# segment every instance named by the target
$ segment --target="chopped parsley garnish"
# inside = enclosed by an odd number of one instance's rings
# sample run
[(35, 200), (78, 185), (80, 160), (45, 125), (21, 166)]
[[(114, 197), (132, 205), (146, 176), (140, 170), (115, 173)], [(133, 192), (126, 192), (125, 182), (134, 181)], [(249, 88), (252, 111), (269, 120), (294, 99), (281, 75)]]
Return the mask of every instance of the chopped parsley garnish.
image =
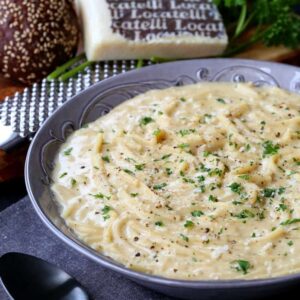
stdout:
[(138, 196), (138, 193), (132, 193), (130, 194), (133, 198), (134, 197)]
[(161, 132), (161, 130), (160, 129), (156, 129), (153, 133), (154, 136), (158, 136)]
[(206, 189), (204, 185), (201, 185), (199, 188), (199, 190), (201, 193), (205, 193)]
[(260, 124), (262, 125), (260, 129), (262, 132), (265, 128), (266, 122), (265, 121), (261, 121)]
[(164, 223), (161, 221), (157, 221), (156, 220), (155, 225), (160, 227), (164, 226)]
[(197, 177), (198, 181), (199, 182), (201, 182), (205, 181), (205, 177), (202, 175), (201, 175)]
[(190, 134), (195, 132), (195, 129), (182, 129), (178, 131), (178, 135), (179, 134), (183, 137)]
[(194, 227), (194, 223), (192, 221), (188, 220), (187, 220), (184, 225), (185, 228), (190, 228)]
[(110, 198), (110, 196), (107, 196), (101, 193), (97, 193), (99, 194), (89, 194), (92, 196), (98, 199), (104, 199), (105, 198), (109, 200)]
[(281, 186), (278, 190), (278, 194), (281, 195), (284, 193), (285, 193), (286, 188), (282, 187)]
[(180, 100), (182, 102), (186, 102), (186, 99), (183, 97), (181, 97)]
[(228, 136), (229, 145), (232, 146), (234, 145), (236, 148), (237, 144), (232, 142), (232, 139), (233, 135), (231, 132)]
[(73, 149), (72, 147), (70, 148), (69, 148), (62, 153), (66, 156), (69, 156), (71, 153)]
[(200, 170), (203, 172), (210, 172), (211, 170), (211, 169), (206, 167), (205, 165), (201, 163), (200, 166)]
[(143, 126), (144, 126), (152, 122), (154, 122), (154, 119), (150, 117), (146, 117), (148, 116), (141, 118), (140, 121), (140, 125)]
[(249, 262), (250, 261), (242, 260), (237, 260), (233, 262), (234, 266), (234, 267), (238, 272), (242, 272), (244, 275), (248, 273), (248, 271), (251, 266)]
[(251, 149), (251, 145), (249, 144), (248, 143), (245, 147), (245, 151), (247, 151), (247, 152)]
[(241, 174), (243, 175), (239, 175), (238, 177), (245, 180), (249, 180), (250, 179), (250, 175), (248, 174)]
[(170, 168), (166, 168), (166, 172), (169, 177), (173, 172)]
[(210, 114), (204, 114), (204, 122), (205, 124), (208, 120), (209, 119), (213, 118), (212, 117), (212, 115)]
[(221, 177), (223, 173), (224, 172), (220, 169), (216, 168), (211, 170), (208, 172), (209, 177), (210, 176), (217, 176)]
[(106, 214), (108, 215), (103, 215), (103, 217), (104, 221), (105, 221), (110, 218), (110, 215)]
[(111, 207), (106, 205), (107, 206), (103, 206), (105, 207), (101, 210), (102, 212), (102, 214), (106, 214), (110, 212), (111, 211)]
[(106, 205), (105, 205), (103, 209), (101, 210), (102, 212), (103, 218), (105, 221), (110, 218), (109, 213), (111, 211), (111, 207)]
[(276, 194), (276, 189), (266, 188), (265, 188), (262, 193), (264, 197), (269, 198), (274, 198)]
[(210, 151), (204, 151), (203, 154), (204, 157), (207, 157), (212, 154)]
[(124, 159), (128, 162), (135, 162), (137, 161), (132, 158), (128, 157), (127, 157)]
[(194, 210), (196, 211), (192, 211), (191, 214), (193, 217), (199, 217), (205, 214), (200, 210)]
[(183, 179), (182, 177), (183, 182), (188, 183), (194, 184), (195, 182), (193, 179), (184, 177)]
[(181, 143), (183, 144), (179, 144), (178, 146), (180, 149), (184, 149), (189, 147), (189, 144), (185, 143)]
[(261, 211), (256, 214), (260, 221), (261, 220), (265, 219), (264, 211)]
[(291, 219), (287, 219), (286, 221), (280, 223), (280, 225), (287, 226), (285, 225), (289, 225), (300, 222), (300, 218), (295, 218)]
[(189, 238), (183, 234), (180, 234), (180, 237), (186, 242), (190, 241), (189, 240)]
[(212, 202), (218, 202), (218, 198), (212, 195), (209, 195), (209, 196), (208, 200)]
[(61, 178), (65, 177), (65, 176), (69, 173), (65, 172), (63, 173), (58, 177)]
[(108, 163), (110, 163), (110, 158), (108, 156), (104, 156), (103, 155), (102, 160)]
[(300, 161), (295, 158), (293, 158), (293, 160), (298, 167), (300, 165)]
[(221, 98), (218, 98), (215, 100), (223, 104), (226, 104), (225, 100)]
[(162, 184), (157, 184), (153, 186), (153, 189), (156, 190), (160, 190), (167, 186), (167, 184), (165, 183), (160, 183)]
[(291, 176), (298, 173), (299, 172), (293, 171), (291, 171), (286, 175)]
[(145, 164), (137, 164), (139, 165), (135, 165), (135, 169), (139, 171), (140, 171), (144, 170), (145, 166)]
[(235, 205), (239, 205), (243, 204), (243, 202), (234, 200), (234, 201), (231, 203)]
[(136, 174), (132, 171), (128, 169), (123, 169), (123, 171), (130, 175), (134, 175)]
[(233, 192), (240, 195), (241, 193), (244, 189), (241, 184), (235, 182), (233, 183), (232, 183), (228, 186), (231, 190)]
[(163, 156), (162, 155), (161, 159), (164, 160), (170, 157), (171, 157), (172, 154), (167, 154)]
[(287, 244), (288, 246), (292, 246), (293, 245), (293, 241), (289, 241)]
[(236, 217), (240, 219), (252, 218), (256, 215), (254, 213), (247, 209), (244, 210), (243, 209), (240, 213), (233, 215)]
[(288, 208), (287, 205), (283, 204), (285, 203), (280, 203), (278, 207), (276, 209), (277, 211), (282, 210), (280, 211), (284, 211)]
[(271, 141), (265, 141), (262, 145), (264, 150), (263, 151), (263, 157), (270, 156), (277, 154), (280, 147), (278, 144), (273, 144), (273, 142)]
[(77, 182), (73, 177), (71, 180), (71, 186), (74, 187), (76, 187), (74, 186), (78, 183)]

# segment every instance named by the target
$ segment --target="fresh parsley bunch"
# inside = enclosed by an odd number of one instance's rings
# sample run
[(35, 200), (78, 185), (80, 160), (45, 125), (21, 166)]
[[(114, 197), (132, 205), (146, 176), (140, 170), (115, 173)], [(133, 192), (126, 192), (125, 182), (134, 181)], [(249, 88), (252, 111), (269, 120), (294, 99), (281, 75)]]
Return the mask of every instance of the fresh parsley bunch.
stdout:
[[(225, 55), (231, 55), (244, 50), (249, 46), (258, 41), (262, 41), (267, 46), (272, 46), (283, 45), (292, 48), (296, 48), (300, 47), (300, 16), (295, 13), (295, 5), (300, 4), (300, 0), (254, 0), (250, 1), (244, 0), (213, 0), (218, 7), (223, 17), (226, 28), (230, 39), (230, 43)], [(244, 31), (251, 28), (254, 28), (254, 34), (246, 41), (241, 42), (238, 38)]]

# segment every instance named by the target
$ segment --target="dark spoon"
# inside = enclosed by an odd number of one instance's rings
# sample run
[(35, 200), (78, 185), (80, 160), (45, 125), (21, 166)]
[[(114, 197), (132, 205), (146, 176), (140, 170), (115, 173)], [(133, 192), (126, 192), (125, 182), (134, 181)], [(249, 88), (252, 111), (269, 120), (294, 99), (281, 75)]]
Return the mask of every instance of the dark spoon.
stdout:
[(41, 259), (29, 255), (18, 253), (5, 253), (0, 259), (0, 277), (7, 293), (15, 300), (64, 300), (88, 300), (89, 298), (82, 286), (73, 278), (65, 272), (57, 267)]

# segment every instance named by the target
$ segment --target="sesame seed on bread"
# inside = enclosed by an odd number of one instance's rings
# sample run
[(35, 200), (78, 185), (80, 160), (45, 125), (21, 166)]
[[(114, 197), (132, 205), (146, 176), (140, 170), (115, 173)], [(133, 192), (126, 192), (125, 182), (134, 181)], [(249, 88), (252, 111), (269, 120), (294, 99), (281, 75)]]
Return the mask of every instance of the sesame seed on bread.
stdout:
[(46, 76), (58, 66), (62, 64), (76, 53), (79, 36), (79, 28), (77, 18), (71, 0), (0, 0), (0, 72), (4, 77), (19, 81), (24, 83), (29, 84), (39, 81)]

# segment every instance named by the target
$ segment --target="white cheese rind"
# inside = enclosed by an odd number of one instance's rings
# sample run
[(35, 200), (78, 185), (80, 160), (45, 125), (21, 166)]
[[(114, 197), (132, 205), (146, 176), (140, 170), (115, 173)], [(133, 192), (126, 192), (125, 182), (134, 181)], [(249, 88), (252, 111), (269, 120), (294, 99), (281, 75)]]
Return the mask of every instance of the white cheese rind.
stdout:
[[(96, 61), (101, 60), (150, 58), (153, 56), (157, 56), (165, 58), (188, 58), (210, 56), (221, 54), (227, 46), (228, 39), (223, 25), (221, 21), (211, 26), (217, 26), (220, 31), (219, 37), (202, 36), (188, 33), (184, 33), (174, 36), (174, 32), (170, 36), (158, 37), (167, 33), (164, 29), (160, 32), (149, 30), (149, 36), (158, 35), (155, 38), (133, 39), (126, 38), (121, 34), (112, 29), (112, 25), (113, 19), (108, 5), (107, 0), (77, 0), (78, 7), (82, 20), (84, 35), (84, 43), (85, 51), (89, 60)], [(216, 21), (220, 18), (219, 13), (214, 9)], [(133, 25), (134, 20), (130, 19)], [(151, 22), (160, 22), (154, 20)], [(201, 25), (205, 26), (205, 22)], [(181, 20), (176, 21), (181, 22)]]

